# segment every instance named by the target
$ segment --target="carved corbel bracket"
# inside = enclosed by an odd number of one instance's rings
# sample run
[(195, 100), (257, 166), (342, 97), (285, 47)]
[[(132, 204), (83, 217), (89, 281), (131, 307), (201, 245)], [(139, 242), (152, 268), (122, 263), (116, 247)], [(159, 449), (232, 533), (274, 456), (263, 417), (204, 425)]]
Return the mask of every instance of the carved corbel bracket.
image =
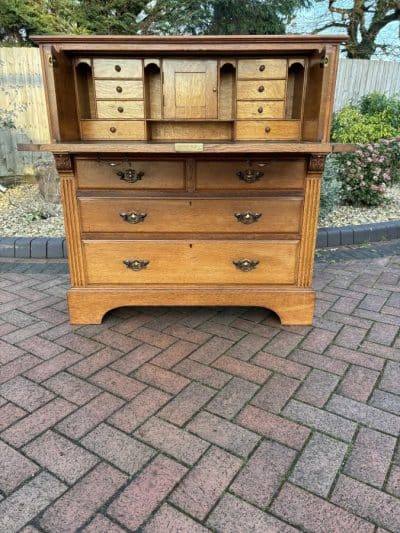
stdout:
[(71, 154), (61, 153), (54, 153), (55, 165), (58, 172), (72, 172), (73, 168), (72, 163), (72, 159), (70, 155)]
[(308, 161), (308, 167), (307, 172), (310, 173), (322, 173), (324, 169), (325, 165), (325, 163), (326, 155), (320, 154), (311, 154)]

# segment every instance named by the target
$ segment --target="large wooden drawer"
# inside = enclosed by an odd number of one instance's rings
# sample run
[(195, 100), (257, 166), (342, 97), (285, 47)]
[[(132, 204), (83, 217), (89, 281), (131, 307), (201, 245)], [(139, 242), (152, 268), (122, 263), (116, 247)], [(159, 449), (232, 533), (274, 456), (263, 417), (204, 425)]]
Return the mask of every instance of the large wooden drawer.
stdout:
[[(297, 258), (299, 241), (190, 241), (157, 241), (153, 240), (127, 241), (84, 240), (83, 245), (88, 284), (118, 285), (157, 284), (285, 284), (291, 285), (295, 283)], [(247, 271), (240, 270), (234, 263), (247, 260), (258, 262), (254, 269)], [(148, 262), (147, 266), (138, 270), (127, 267), (124, 261), (130, 261), (131, 267), (135, 267), (138, 261)], [(242, 268), (246, 268), (246, 262)]]
[(256, 121), (242, 121), (238, 120), (236, 126), (236, 139), (239, 140), (291, 140), (295, 141), (300, 139), (301, 120), (278, 120)]
[(276, 99), (283, 99), (285, 96), (286, 84), (286, 80), (261, 80), (249, 81), (237, 80), (237, 100), (253, 100)]
[(140, 80), (109, 80), (95, 79), (95, 93), (97, 99), (114, 99), (118, 98), (123, 99), (143, 99), (143, 82)]
[(81, 132), (81, 136), (83, 140), (145, 140), (145, 125), (144, 121), (122, 120), (80, 120)]
[(83, 233), (97, 232), (104, 233), (167, 233), (239, 233), (249, 235), (256, 233), (300, 233), (302, 197), (284, 197), (221, 199), (145, 199), (82, 197), (78, 199)]
[[(198, 161), (196, 165), (196, 190), (200, 191), (215, 190), (237, 190), (241, 191), (264, 190), (282, 190), (301, 189), (303, 188), (306, 171), (306, 161), (304, 157), (297, 159), (273, 159), (254, 160), (250, 167), (246, 160), (214, 161)], [(245, 173), (250, 168), (253, 172), (261, 171), (264, 174), (256, 181), (251, 183), (241, 180), (237, 174), (239, 172)]]
[[(185, 190), (185, 164), (183, 160), (164, 161), (156, 160), (142, 160), (128, 161), (121, 159), (113, 159), (101, 160), (81, 158), (77, 157), (75, 160), (78, 188), (83, 189), (111, 189), (150, 190)], [(135, 172), (136, 178), (139, 173), (143, 173), (138, 181), (132, 182), (126, 181), (120, 177), (130, 178), (129, 170)], [(124, 176), (118, 175), (118, 173), (124, 173)], [(134, 179), (133, 172), (131, 178)]]
[(93, 60), (94, 74), (95, 78), (143, 78), (142, 65), (142, 61), (138, 59), (124, 59), (120, 58), (116, 59), (106, 59), (101, 58)]
[(285, 78), (287, 75), (287, 59), (263, 59), (243, 59), (238, 61), (238, 78)]

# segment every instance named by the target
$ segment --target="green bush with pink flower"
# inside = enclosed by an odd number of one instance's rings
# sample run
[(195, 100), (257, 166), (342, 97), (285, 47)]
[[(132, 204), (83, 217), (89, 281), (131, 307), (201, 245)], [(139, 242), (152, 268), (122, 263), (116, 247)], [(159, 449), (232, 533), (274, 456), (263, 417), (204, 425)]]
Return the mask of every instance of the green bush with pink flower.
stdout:
[[(322, 191), (335, 191), (338, 196), (335, 200), (322, 197), (322, 207), (340, 203), (358, 206), (377, 206), (384, 202), (387, 188), (400, 181), (400, 98), (395, 96), (388, 97), (378, 92), (362, 97), (358, 105), (348, 105), (339, 112), (335, 114), (332, 127), (332, 142), (358, 143), (355, 152), (341, 154), (331, 157), (328, 167), (329, 171), (324, 177), (325, 183)], [(335, 180), (340, 186), (330, 187), (329, 180)]]
[(373, 143), (358, 145), (355, 152), (338, 155), (336, 163), (337, 177), (342, 185), (341, 191), (342, 201), (349, 204), (360, 206), (378, 206), (383, 202), (387, 188), (400, 179), (400, 136), (392, 139), (385, 139)]

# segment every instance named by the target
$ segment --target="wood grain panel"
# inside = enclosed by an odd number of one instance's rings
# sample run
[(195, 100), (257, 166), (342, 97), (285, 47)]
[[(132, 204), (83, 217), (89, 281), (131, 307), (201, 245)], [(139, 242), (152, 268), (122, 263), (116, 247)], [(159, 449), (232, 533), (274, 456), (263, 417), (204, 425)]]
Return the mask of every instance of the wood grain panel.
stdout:
[(255, 78), (259, 79), (274, 78), (285, 78), (287, 75), (287, 59), (265, 59), (244, 59), (238, 61), (238, 78)]
[(257, 139), (272, 140), (299, 140), (301, 128), (301, 120), (269, 120), (265, 121), (237, 121), (236, 128), (236, 140), (253, 140)]
[(97, 100), (97, 114), (98, 118), (103, 119), (115, 118), (120, 119), (125, 119), (144, 118), (144, 102), (140, 100), (125, 101), (117, 100)]
[(97, 99), (143, 99), (143, 82), (140, 80), (117, 80), (113, 79), (111, 80), (95, 79), (95, 93)]
[(151, 139), (156, 141), (159, 140), (182, 140), (190, 142), (192, 140), (232, 140), (233, 130), (232, 123), (228, 122), (187, 122), (183, 121), (181, 122), (155, 122), (150, 124), (151, 132)]
[(259, 180), (253, 183), (247, 183), (239, 179), (237, 172), (246, 170), (249, 166), (248, 161), (244, 160), (218, 161), (198, 161), (196, 167), (196, 190), (202, 191), (211, 190), (239, 190), (243, 191), (262, 190), (282, 190), (301, 189), (304, 183), (306, 168), (306, 160), (303, 158), (288, 160), (282, 159), (270, 159), (266, 158), (263, 160), (256, 160), (252, 161), (252, 168), (255, 170), (260, 170), (265, 173)]
[(122, 59), (124, 58), (112, 59), (99, 58), (93, 60), (94, 76), (98, 78), (142, 78), (142, 61), (138, 59)]
[[(83, 244), (89, 284), (107, 284), (132, 285), (152, 283), (207, 284), (227, 283), (232, 284), (293, 284), (295, 280), (298, 241), (195, 241), (191, 242), (173, 241), (99, 241), (86, 240)], [(233, 261), (247, 258), (259, 261), (257, 268), (245, 273), (234, 266)], [(122, 261), (136, 259), (149, 260), (148, 266), (140, 271), (134, 271), (126, 267)]]
[[(272, 197), (256, 199), (243, 198), (231, 199), (181, 199), (109, 198), (83, 197), (79, 198), (79, 202), (82, 231), (86, 233), (95, 232), (109, 233), (115, 232), (126, 233), (235, 233), (251, 235), (255, 232), (260, 233), (299, 233), (300, 229), (302, 206), (302, 197)], [(234, 213), (244, 213), (248, 212), (261, 214), (260, 218), (252, 224), (243, 224), (237, 220)], [(132, 212), (145, 213), (146, 217), (143, 221), (135, 224), (125, 221), (119, 214)]]
[[(166, 161), (152, 160), (141, 160), (135, 161), (122, 159), (115, 159), (99, 161), (95, 159), (75, 158), (78, 187), (82, 189), (107, 189), (152, 190), (184, 190), (185, 186), (185, 173), (183, 160)], [(138, 171), (144, 172), (142, 179), (134, 183), (129, 183), (120, 179), (116, 172), (124, 171), (129, 168), (133, 168)], [(113, 166), (108, 163), (112, 162)]]
[(65, 229), (69, 251), (68, 256), (69, 267), (71, 283), (71, 287), (81, 287), (85, 286), (85, 278), (82, 249), (82, 244), (80, 238), (80, 226), (76, 196), (75, 179), (73, 174), (68, 172), (60, 172), (60, 187), (63, 204), (64, 220)]
[(253, 100), (276, 99), (283, 99), (285, 96), (286, 80), (263, 80), (249, 81), (237, 80), (237, 100)]
[(319, 207), (321, 183), (321, 174), (308, 175), (306, 181), (304, 205), (304, 209), (302, 235), (299, 258), (299, 266), (297, 283), (299, 287), (311, 287), (313, 274), (314, 262)]

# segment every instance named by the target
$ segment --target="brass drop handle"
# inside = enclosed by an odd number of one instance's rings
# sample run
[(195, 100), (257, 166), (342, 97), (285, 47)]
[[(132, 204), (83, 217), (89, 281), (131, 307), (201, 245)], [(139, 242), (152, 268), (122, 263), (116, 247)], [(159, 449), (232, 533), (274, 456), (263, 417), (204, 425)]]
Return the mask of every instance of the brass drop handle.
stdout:
[(132, 212), (126, 212), (120, 213), (120, 217), (125, 221), (132, 224), (136, 224), (142, 222), (143, 222), (147, 215), (147, 213), (142, 213), (134, 211), (130, 211)]
[(119, 171), (115, 174), (120, 177), (120, 179), (129, 183), (134, 183), (141, 180), (144, 175), (144, 171), (137, 171), (133, 168), (127, 168), (127, 169), (123, 171)]
[(271, 128), (268, 126), (265, 127), (265, 132), (268, 133), (271, 131)]
[(116, 127), (110, 127), (110, 131), (111, 133), (115, 133), (117, 131)]
[(121, 70), (121, 66), (119, 65), (115, 65), (115, 70), (118, 72), (122, 71)]
[(116, 90), (118, 93), (122, 93), (123, 90), (121, 86), (117, 86), (116, 89)]
[(258, 91), (261, 92), (263, 92), (265, 89), (266, 88), (262, 85), (258, 87)]
[(265, 65), (260, 65), (259, 69), (262, 73), (265, 69)]
[(258, 260), (244, 259), (240, 259), (238, 260), (234, 260), (233, 263), (236, 267), (237, 268), (243, 272), (248, 272), (256, 268), (256, 267), (259, 263), (259, 261)]
[(146, 268), (150, 261), (149, 260), (139, 259), (127, 259), (123, 261), (123, 264), (128, 268), (134, 271), (139, 271), (145, 268)]
[(233, 214), (234, 215), (238, 221), (244, 224), (248, 225), (258, 221), (257, 220), (263, 215), (261, 213), (255, 212), (255, 213), (248, 211), (247, 211), (243, 213), (238, 212)]
[(121, 106), (120, 105), (117, 109), (119, 113), (123, 113), (124, 112), (124, 108)]
[(258, 113), (261, 113), (259, 114), (263, 113), (263, 107), (261, 106), (259, 107), (258, 108)]
[(236, 174), (242, 182), (243, 181), (244, 181), (248, 183), (253, 183), (259, 180), (264, 174), (264, 172), (259, 170), (254, 170), (253, 168), (249, 167), (243, 171), (238, 171)]

